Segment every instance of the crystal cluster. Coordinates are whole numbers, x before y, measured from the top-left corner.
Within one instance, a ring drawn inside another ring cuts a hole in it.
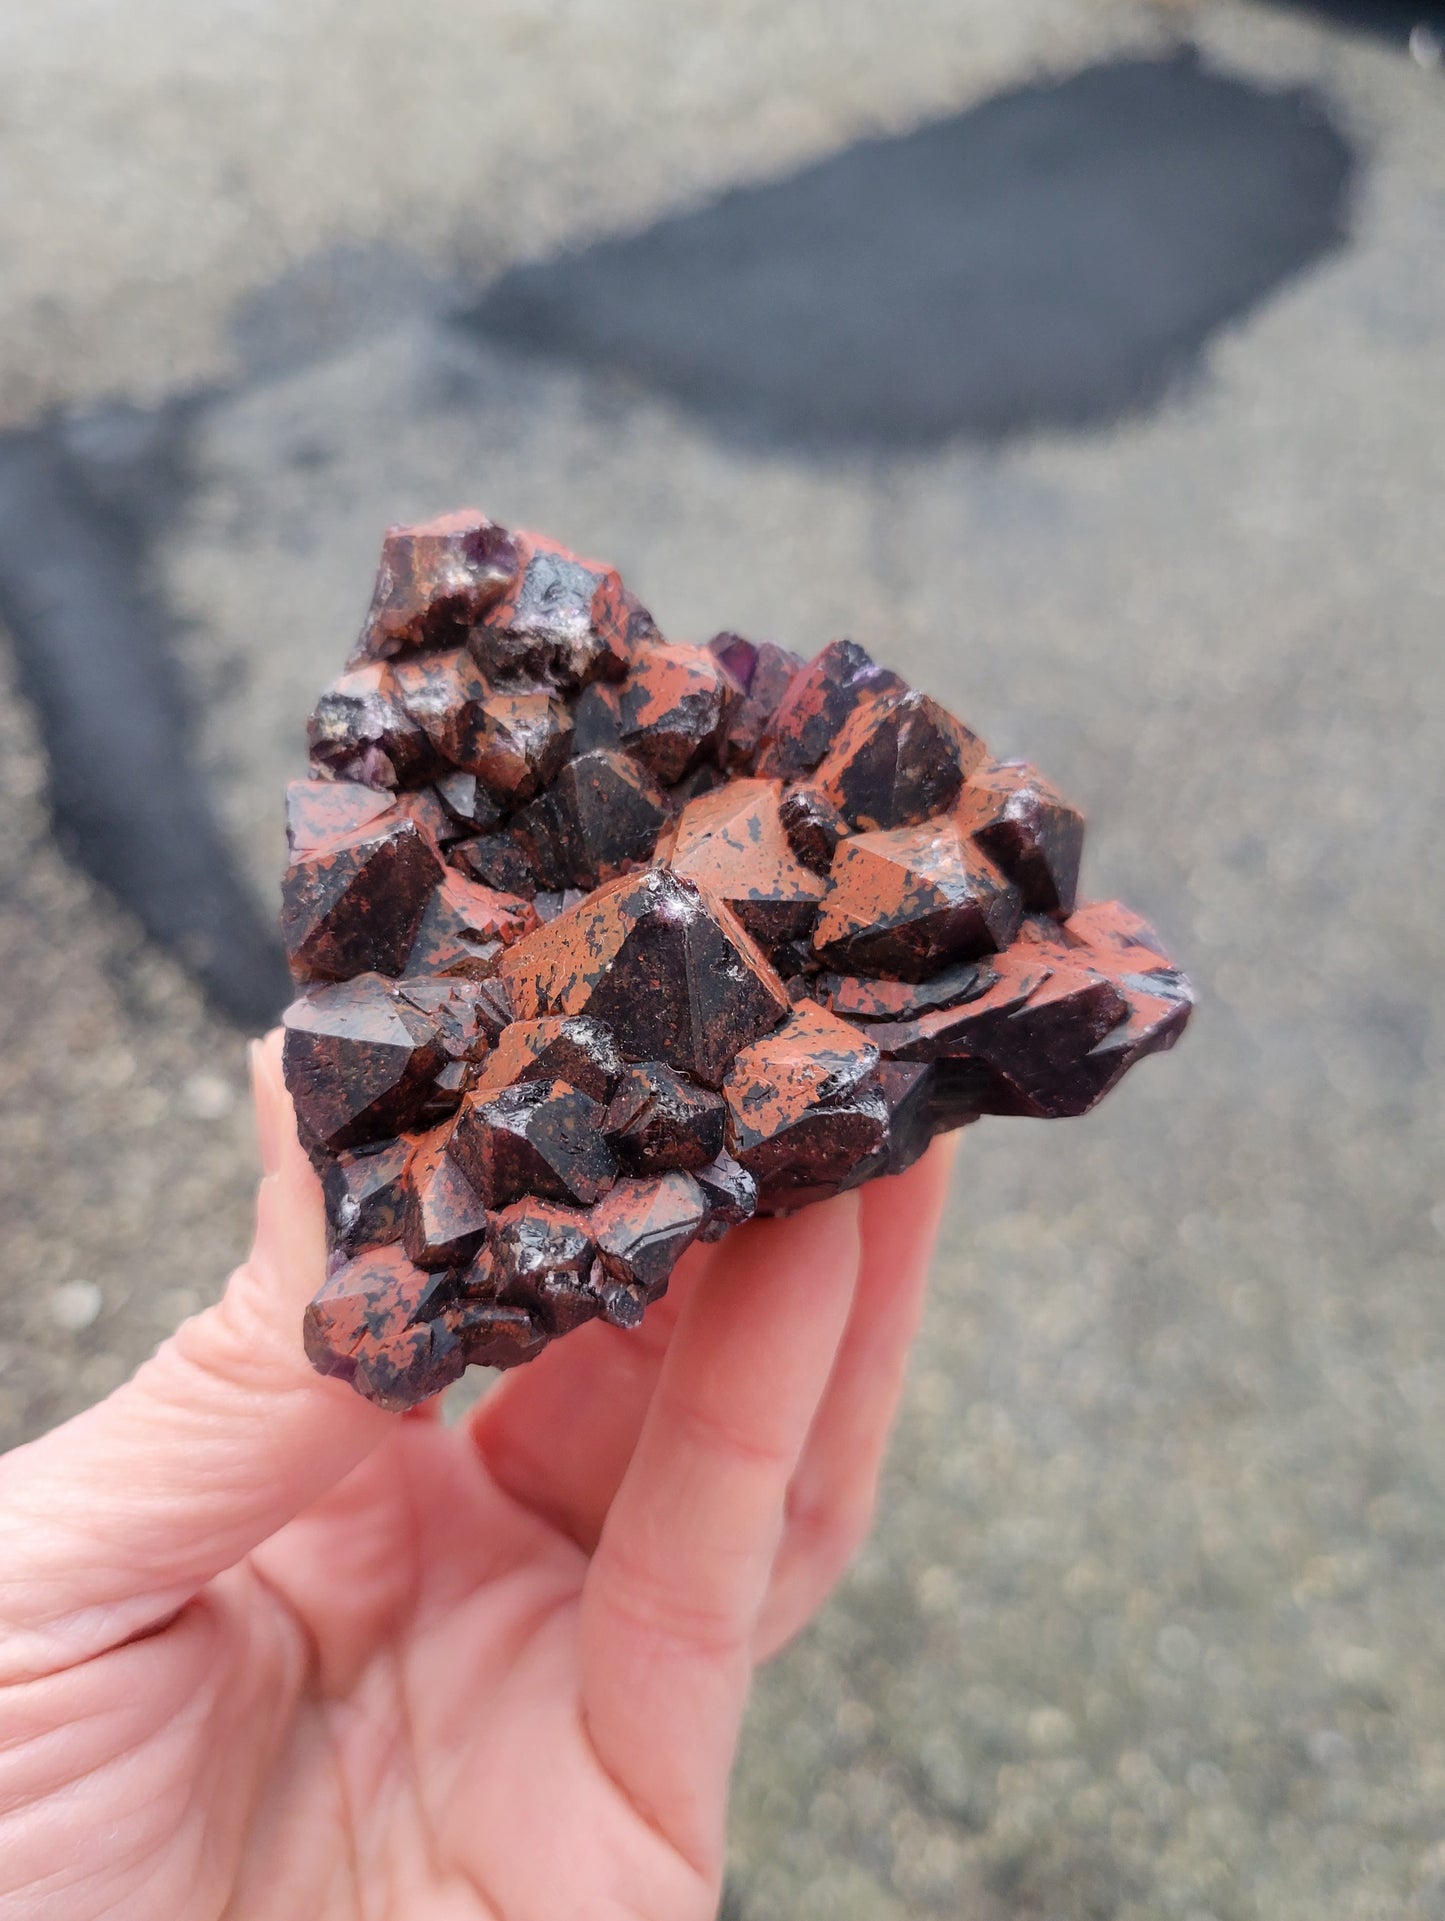
[[[635,1326],[686,1248],[758,1213],[779,1213],[910,1165],[935,1134],[989,1113],[1053,1118],[1085,1112],[1143,1055],[1171,1046],[1189,1017],[1190,993],[1147,927],[1119,903],[1076,906],[1082,818],[1026,763],[993,761],[977,736],[850,641],[834,641],[810,664],[780,646],[723,632],[703,646],[668,642],[614,570],[469,511],[388,532],[372,605],[355,653],[310,720],[311,777],[290,787],[282,927],[300,997],[285,1014],[284,1062],[303,1140],[322,1176],[329,1224],[329,1277],[305,1314],[311,1361],[386,1407],[414,1405],[475,1363],[511,1367],[590,1318]]]

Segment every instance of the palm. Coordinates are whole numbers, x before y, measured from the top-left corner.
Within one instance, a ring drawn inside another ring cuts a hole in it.
[[[939,1161],[852,1198],[697,1249],[639,1332],[588,1326],[500,1385],[463,1427],[383,1416],[296,1364],[295,1306],[314,1284],[319,1242],[316,1189],[287,1125],[253,1255],[217,1311],[190,1326],[115,1399],[0,1464],[0,1736],[0,1912],[46,1919],[398,1917],[411,1921],[621,1915],[681,1921],[714,1913],[721,1876],[727,1777],[752,1668],[810,1617],[865,1525],[943,1187]]]
[[[631,1801],[595,1752],[583,1712],[578,1625],[590,1556],[556,1519],[504,1491],[488,1471],[471,1432],[411,1418],[335,1491],[257,1550],[232,1661],[238,1686],[253,1694],[256,1647],[276,1647],[301,1679],[271,1696],[272,1713],[252,1729],[252,1756],[280,1740],[283,1754],[240,1850],[236,1915],[281,1916],[283,1889],[297,1915],[393,1913],[418,1920],[604,1912],[609,1887],[620,1911],[677,1918],[713,1912],[719,1861],[691,1862]],[[581,1487],[558,1481],[559,1511],[576,1513]],[[304,1825],[294,1819],[299,1794],[313,1814]],[[316,1850],[317,1830],[331,1837],[327,1851]]]
[[[216,1870],[237,1917],[397,1914],[418,1920],[604,1912],[603,1890],[613,1888],[620,1911],[685,1918],[713,1912],[715,1861],[698,1873],[632,1806],[592,1750],[580,1709],[577,1624],[588,1559],[572,1540],[501,1493],[463,1438],[430,1422],[408,1422],[335,1493],[260,1549],[220,1648],[227,1672],[226,1691],[187,1749],[170,1756],[172,1792],[198,1779],[205,1755],[241,1713],[246,1731],[227,1756],[233,1787],[206,1795]],[[236,1786],[263,1769],[270,1779],[243,1831],[225,1830]],[[257,1676],[269,1662],[280,1683],[257,1694]]]

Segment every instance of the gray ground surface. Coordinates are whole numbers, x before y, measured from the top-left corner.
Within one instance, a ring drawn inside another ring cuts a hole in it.
[[[1262,9],[1068,4],[718,5],[698,27],[647,1],[499,8],[483,50],[446,8],[300,1],[194,12],[165,0],[126,10],[25,0],[0,21],[16,101],[0,149],[31,186],[0,204],[9,419],[56,400],[146,399],[235,365],[234,304],[319,248],[348,240],[475,275],[685,199],[1119,49],[1156,46],[1181,22],[1227,70],[1320,86],[1362,152],[1351,244],[1215,342],[1200,376],[1153,413],[1100,432],[827,463],[725,440],[634,385],[531,364],[458,335],[405,297],[394,321],[216,399],[201,419],[191,500],[157,557],[205,716],[201,755],[257,887],[275,890],[277,786],[296,762],[300,720],[355,629],[383,523],[468,498],[616,560],[671,633],[697,637],[725,622],[812,649],[843,627],[940,694],[1001,750],[1035,757],[1091,814],[1087,884],[1148,911],[1199,979],[1203,1004],[1185,1046],[1068,1128],[994,1121],[970,1131],[875,1537],[837,1601],[760,1685],[737,1782],[734,1909],[746,1921],[956,1916],[1305,1921],[1445,1917],[1445,1353],[1440,851],[1445,675],[1439,506],[1445,460],[1445,86],[1389,49]],[[0,687],[0,1144],[10,1276],[0,1303],[0,1421],[18,1439],[100,1394],[219,1282],[243,1243],[252,1170],[239,1041],[49,844],[32,717]],[[438,112],[483,93],[489,112]]]

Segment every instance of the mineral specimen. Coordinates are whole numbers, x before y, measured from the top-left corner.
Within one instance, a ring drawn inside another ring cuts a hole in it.
[[[739,1053],[723,1087],[728,1109],[728,1146],[766,1195],[777,1198],[799,1190],[821,1193],[841,1190],[869,1177],[887,1148],[887,1108],[869,1078],[881,1059],[877,1048],[859,1028],[804,998],[783,1025]]]
[[[394,806],[361,826],[297,848],[283,882],[281,929],[292,971],[298,980],[346,978],[369,967],[390,975],[400,972],[436,884],[445,876],[440,854],[415,822]]]
[[[509,589],[518,571],[518,551],[510,535],[482,515],[463,510],[420,525],[393,527],[385,537],[373,599],[352,664],[401,654],[426,642],[465,637],[467,630]]]
[[[739,778],[688,801],[672,831],[657,850],[673,870],[725,903],[764,949],[772,950],[781,942],[810,933],[828,884],[799,860],[790,843],[781,818],[782,785],[779,781]]]
[[[1190,1015],[1191,993],[1149,929],[1118,902],[1075,906],[1083,818],[1024,762],[992,761],[971,731],[849,641],[834,641],[813,661],[727,631],[700,646],[669,642],[613,569],[467,511],[388,532],[372,605],[356,650],[310,721],[312,776],[289,787],[282,929],[301,996],[285,1014],[284,1064],[303,1142],[322,1174],[329,1238],[328,1278],[305,1315],[305,1346],[315,1366],[388,1408],[414,1405],[472,1365],[516,1366],[591,1318],[634,1328],[689,1245],[911,1165],[936,1134],[993,1113],[1053,1118],[1086,1112],[1138,1058],[1173,1045]]]
[[[503,1208],[495,1217],[490,1233],[491,1272],[501,1302],[528,1314],[537,1330],[549,1337],[569,1331],[602,1311],[601,1290],[592,1283],[597,1251],[588,1215],[583,1209],[528,1197]]]
[[[913,825],[945,811],[957,799],[966,777],[985,757],[981,742],[926,695],[912,691],[894,697],[878,696],[856,706],[812,780],[815,790],[839,812],[849,830],[884,829]]]
[[[504,952],[499,966],[519,1018],[586,1012],[608,1024],[625,1058],[662,1061],[717,1087],[739,1049],[778,1023],[789,1009],[784,984],[726,905],[664,866],[612,882]]]
[[[725,1105],[720,1095],[693,1083],[663,1063],[651,1062],[628,1067],[621,1077],[604,1124],[610,1142],[624,1163],[635,1171],[689,1170],[710,1165],[724,1149]]]
[[[602,748],[577,755],[563,767],[551,787],[517,815],[514,842],[534,881],[546,888],[593,888],[648,859],[669,816],[668,800],[644,767],[619,750]]]
[[[436,1026],[376,972],[319,988],[290,1007],[285,1015],[284,1069],[304,1143],[327,1154],[381,1142],[403,1130],[417,1117],[445,1057]]]
[[[448,1269],[466,1266],[482,1246],[489,1219],[483,1200],[447,1151],[449,1130],[443,1127],[434,1131],[413,1149],[407,1165],[407,1199],[402,1238],[407,1254],[418,1267]]]
[[[710,750],[716,747],[730,692],[729,676],[708,648],[657,642],[635,659],[619,693],[619,743],[667,786],[678,782]]]
[[[671,1171],[656,1179],[621,1180],[592,1211],[591,1226],[598,1257],[598,1269],[593,1271],[605,1318],[620,1326],[636,1325],[646,1304],[662,1295],[676,1260],[706,1227],[711,1205],[705,1189],[684,1171]]]
[[[616,1180],[617,1163],[602,1134],[605,1109],[592,1097],[560,1081],[527,1080],[492,1095],[476,1093],[464,1098],[448,1138],[447,1149],[487,1207],[502,1207],[529,1194],[586,1204],[599,1199]]]
[[[909,827],[856,834],[839,843],[830,870],[830,883],[814,936],[815,949],[828,962],[849,969],[920,981],[947,962],[1005,948],[1017,931],[1021,913],[1019,893],[988,857],[967,841],[955,822],[945,817]]]

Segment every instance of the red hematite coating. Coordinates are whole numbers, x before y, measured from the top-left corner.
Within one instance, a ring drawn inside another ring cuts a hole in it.
[[[483,1243],[488,1217],[483,1203],[447,1151],[450,1127],[440,1125],[421,1138],[413,1147],[406,1168],[406,1192],[401,1237],[408,1257],[420,1267],[450,1269],[467,1264]]]
[[[836,808],[851,830],[896,828],[921,822],[944,811],[958,796],[965,779],[984,758],[983,744],[928,696],[912,690],[900,695],[880,695],[858,703],[812,780],[817,793]]]
[[[658,1061],[628,1066],[620,1077],[605,1122],[609,1142],[625,1166],[637,1172],[702,1168],[714,1162],[724,1148],[725,1112],[723,1098]]]
[[[308,780],[290,782],[286,797],[286,826],[288,849],[293,857],[355,833],[392,812],[396,804],[393,796],[382,790],[347,781],[323,782]]]
[[[502,945],[531,931],[539,924],[534,905],[527,900],[479,885],[456,873],[448,873],[433,888],[421,917],[407,961],[408,973],[445,975],[470,974],[483,979],[495,971],[495,958]]]
[[[716,1087],[740,1048],[781,1021],[790,1006],[783,983],[726,905],[665,867],[613,882],[506,951],[499,965],[519,1017],[585,1012],[609,1025],[625,1058],[663,1061]]]
[[[511,536],[475,510],[464,509],[415,526],[392,527],[385,537],[372,603],[352,662],[357,663],[399,655],[428,641],[465,631],[507,590],[517,571],[517,550]]]
[[[564,766],[551,787],[517,815],[512,843],[515,858],[524,864],[534,885],[594,887],[627,871],[649,857],[670,815],[669,799],[645,769],[620,750],[601,748],[580,754]]]
[[[448,1151],[486,1206],[496,1208],[531,1194],[586,1205],[600,1198],[617,1179],[617,1162],[603,1136],[606,1109],[591,1097],[562,1081],[528,1080],[494,1094],[474,1093],[464,1096],[448,1138]]]
[[[730,907],[740,922],[765,949],[771,950],[781,941],[809,934],[828,884],[797,859],[780,818],[782,782],[742,777],[687,802],[673,830],[659,843],[656,858]]]
[[[604,1103],[624,1070],[611,1033],[603,1023],[584,1017],[553,1017],[513,1020],[499,1037],[496,1045],[481,1067],[475,1085],[477,1093],[489,1095],[528,1079],[560,1080]]]
[[[281,928],[294,976],[298,981],[343,978],[369,967],[390,975],[401,971],[432,893],[444,873],[439,852],[415,822],[395,806],[357,829],[296,850],[283,882]]]
[[[488,670],[542,676],[563,689],[574,689],[596,678],[620,681],[629,671],[633,632],[653,632],[650,618],[627,591],[614,569],[579,557],[542,536],[522,532],[516,536],[516,566],[499,603],[490,609],[473,631],[470,643],[479,663]]]
[[[600,1290],[593,1282],[597,1251],[588,1214],[579,1208],[527,1197],[503,1209],[495,1216],[490,1232],[491,1269],[502,1303],[527,1312],[537,1327],[549,1337],[564,1333],[602,1312]]]
[[[991,760],[975,734],[850,641],[834,641],[810,664],[777,644],[723,631],[701,646],[669,641],[613,569],[469,510],[387,533],[374,599],[356,650],[310,720],[311,776],[289,787],[282,929],[301,996],[286,1013],[285,1067],[304,1143],[323,1176],[330,1252],[327,1281],[306,1313],[305,1346],[314,1364],[385,1407],[407,1408],[474,1365],[515,1366],[591,1318],[635,1327],[688,1246],[911,1165],[937,1133],[994,1113],[1053,1118],[1086,1112],[1140,1057],[1172,1046],[1190,1016],[1191,992],[1149,928],[1119,902],[1076,905],[1083,817],[1025,762]]]
[[[591,1231],[600,1262],[592,1277],[601,1294],[603,1315],[618,1326],[631,1326],[640,1321],[644,1307],[663,1293],[676,1260],[703,1231],[713,1204],[702,1183],[683,1171],[671,1171],[656,1179],[622,1179],[591,1212]]]
[[[829,751],[855,708],[864,700],[881,694],[906,692],[906,685],[896,674],[878,667],[864,649],[849,640],[835,640],[793,677],[773,714],[764,725],[756,771],[769,776],[790,778],[812,771]]]
[[[751,768],[763,730],[788,688],[792,678],[806,665],[800,656],[770,641],[754,642],[734,633],[724,632],[714,636],[707,646],[737,684],[738,692],[728,700],[721,763],[728,770]]]
[[[717,741],[730,696],[736,692],[725,670],[707,647],[674,645],[659,641],[634,662],[619,696],[619,732],[621,744],[666,784],[676,783]]]
[[[962,835],[953,819],[941,818],[904,828],[857,834],[841,841],[832,860],[829,888],[813,938],[818,955],[839,966],[921,981],[946,962],[1005,948],[1018,930],[1021,908],[1018,890],[992,861]]]
[[[1015,880],[1026,908],[1049,914],[1069,914],[1074,906],[1084,833],[1084,819],[1033,768],[1018,761],[985,765],[975,773],[961,793],[955,822]]]

